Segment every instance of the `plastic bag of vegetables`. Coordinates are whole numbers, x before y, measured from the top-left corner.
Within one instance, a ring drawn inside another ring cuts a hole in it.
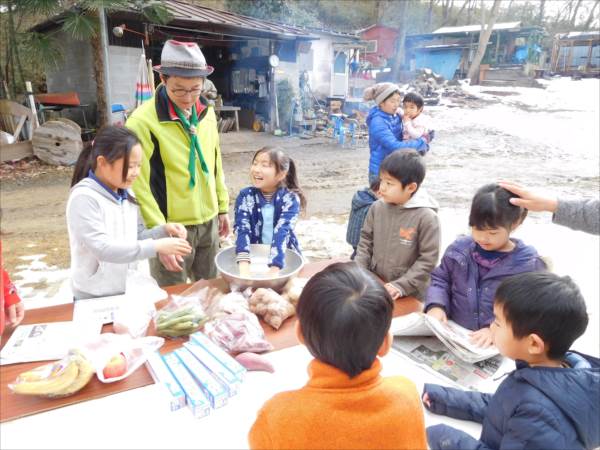
[[[157,335],[172,338],[186,336],[195,332],[201,329],[208,319],[205,313],[198,296],[181,296],[173,295],[170,301],[164,307],[157,311],[154,320]]]

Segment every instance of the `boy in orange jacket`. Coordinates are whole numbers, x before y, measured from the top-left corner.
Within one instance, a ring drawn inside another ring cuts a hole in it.
[[[0,244],[0,265],[2,273],[0,295],[0,335],[3,333],[6,321],[13,327],[19,324],[22,320],[24,316],[24,308],[20,298],[17,293],[14,285],[11,281],[8,274],[3,267],[2,250],[1,241]]]
[[[262,407],[249,434],[250,449],[385,449],[427,449],[423,411],[415,384],[403,377],[381,378],[382,365],[378,357],[388,353],[393,339],[389,331],[394,306],[390,295],[374,276],[354,263],[334,263],[311,278],[302,292],[297,308],[298,320],[296,331],[299,339],[315,358],[308,366],[310,379],[302,389],[277,394]]]

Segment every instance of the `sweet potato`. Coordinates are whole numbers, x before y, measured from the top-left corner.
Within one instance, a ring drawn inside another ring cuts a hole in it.
[[[236,356],[235,359],[241,364],[249,371],[264,371],[268,372],[273,373],[275,370],[272,364],[264,357],[255,353],[249,352],[245,352]]]

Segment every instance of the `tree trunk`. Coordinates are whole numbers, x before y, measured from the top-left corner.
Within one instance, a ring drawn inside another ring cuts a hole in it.
[[[574,10],[570,20],[570,24],[572,28],[573,26],[574,28],[577,17],[577,15],[578,11],[581,4],[581,0],[577,0],[577,2],[574,8]]]
[[[469,25],[471,24],[472,15],[474,8],[476,4],[474,0],[468,0],[469,5],[467,11],[467,20],[466,24]]]
[[[546,0],[540,0],[540,7],[537,19],[537,23],[541,25],[543,22],[544,18],[544,14],[545,4]]]
[[[482,28],[480,32],[478,46],[476,53],[468,72],[468,76],[471,80],[471,84],[479,84],[479,67],[486,51],[487,45],[493,29],[494,24],[498,15],[498,11],[501,0],[494,0],[494,3],[490,12],[486,27],[486,17],[485,8],[482,0],[481,6],[482,10]]]
[[[17,92],[23,89],[24,85],[24,80],[22,68],[20,62],[18,44],[16,38],[16,31],[14,23],[14,13],[13,2],[9,1],[7,6],[8,18],[8,45],[7,64],[10,64],[10,70],[12,77],[8,77],[7,81],[8,81],[13,98],[15,98]],[[17,88],[18,85],[21,88]]]
[[[450,0],[442,0],[442,23],[446,23],[448,18],[449,12]]]
[[[94,75],[96,82],[97,114],[97,122],[100,127],[110,122],[107,116],[107,108],[104,90],[104,84],[107,80],[104,80],[103,61],[103,54],[99,32],[90,38],[90,43],[92,48],[94,61],[93,65]]]
[[[433,7],[436,2],[435,0],[430,0],[429,2],[429,6],[427,14],[426,24],[426,28],[427,32],[431,32],[431,26],[433,11]]]
[[[382,6],[382,0],[377,0],[375,4],[375,12],[376,18],[375,16],[376,21],[376,25],[380,24],[381,19],[382,17],[382,13],[384,9]]]
[[[587,30],[591,27],[590,26],[594,19],[594,15],[596,8],[600,3],[600,0],[596,0],[584,25],[584,29]]]
[[[398,31],[399,33],[397,39],[397,49],[392,70],[392,82],[397,82],[399,78],[401,69],[404,62],[406,29],[406,17],[408,9],[412,0],[405,0],[398,3],[399,26]]]
[[[513,1],[515,0],[510,0],[507,8],[507,14],[510,14],[512,6],[513,6]]]
[[[464,1],[462,6],[456,15],[452,18],[452,15],[450,15],[450,17],[449,22],[454,26],[456,26],[461,15],[465,8],[470,2],[471,1],[467,0],[465,1]]]

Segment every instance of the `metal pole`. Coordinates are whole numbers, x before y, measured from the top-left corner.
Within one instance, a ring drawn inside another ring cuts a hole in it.
[[[110,72],[109,67],[108,40],[106,19],[104,7],[99,7],[99,12],[100,34],[102,50],[103,64],[104,88],[104,92],[106,107],[106,112],[105,112],[108,125],[112,123],[112,105],[109,74]]]

